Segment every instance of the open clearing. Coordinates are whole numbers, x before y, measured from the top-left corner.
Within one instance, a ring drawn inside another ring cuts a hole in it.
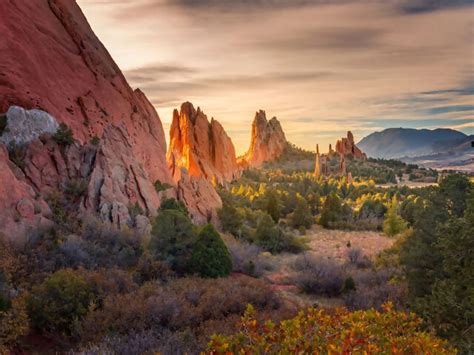
[[[340,264],[344,264],[348,258],[347,254],[350,249],[360,249],[363,255],[373,260],[380,252],[391,247],[397,239],[388,237],[379,232],[359,231],[328,230],[319,226],[315,226],[308,231],[304,238],[308,239],[308,244],[309,250],[304,253],[307,255],[330,259]],[[343,302],[341,298],[329,298],[303,294],[294,283],[294,277],[296,273],[293,266],[299,255],[283,253],[278,255],[270,256],[273,269],[265,272],[263,276],[272,286],[282,294],[283,298],[297,307],[306,307],[316,303],[322,306],[330,308],[337,306],[342,306]]]

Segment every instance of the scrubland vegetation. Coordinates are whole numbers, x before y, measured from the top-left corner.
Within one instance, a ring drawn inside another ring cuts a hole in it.
[[[91,218],[78,220],[75,215],[77,199],[84,193],[80,181],[71,182],[65,190],[51,193],[49,199],[54,215],[55,226],[33,231],[24,238],[2,235],[0,249],[0,353],[10,350],[63,351],[130,354],[151,352],[182,353],[244,351],[254,353],[302,352],[307,351],[329,353],[366,352],[371,354],[386,353],[468,353],[473,351],[474,297],[473,255],[474,205],[473,184],[463,175],[448,175],[437,186],[415,189],[404,187],[379,188],[374,179],[355,174],[351,184],[344,178],[317,179],[305,170],[285,171],[286,161],[257,170],[246,171],[240,179],[218,190],[225,205],[218,211],[219,225],[196,226],[192,222],[184,205],[172,199],[165,200],[153,221],[150,235],[141,235],[134,229],[118,231]],[[333,236],[329,252],[322,239],[326,234]],[[302,157],[304,151],[292,152]]]

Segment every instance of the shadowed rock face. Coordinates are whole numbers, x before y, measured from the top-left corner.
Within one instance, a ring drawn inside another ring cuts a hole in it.
[[[367,158],[366,154],[361,151],[355,144],[353,135],[351,131],[347,131],[347,138],[341,138],[343,139],[337,141],[336,146],[336,152],[345,157],[346,156],[352,156],[355,158],[361,159],[365,159]]]
[[[84,210],[96,213],[118,225],[127,221],[129,205],[136,203],[153,215],[159,205],[159,198],[153,187],[154,181],[173,183],[166,161],[166,142],[161,122],[154,108],[141,91],[131,89],[120,70],[91,29],[75,0],[42,0],[22,1],[0,0],[0,28],[2,53],[0,57],[0,114],[5,113],[14,105],[27,110],[38,109],[59,123],[66,123],[72,130],[77,141],[69,147],[60,149],[52,139],[42,137],[25,128],[13,134],[9,139],[22,140],[22,134],[28,136],[25,156],[21,169],[10,162],[4,145],[0,144],[0,176],[2,183],[0,232],[19,233],[30,225],[42,223],[48,214],[48,209],[41,197],[52,189],[64,186],[65,181],[72,179],[84,179],[88,184],[88,190],[81,204]],[[99,146],[93,147],[87,143],[94,136],[101,138]]]
[[[267,121],[265,111],[260,110],[260,111],[256,113],[252,126],[252,133],[250,147],[246,154],[238,160],[242,166],[259,167],[262,163],[276,159],[281,156],[287,144],[286,138],[279,121],[274,116],[271,120]]]
[[[47,112],[58,120],[71,127],[76,138],[83,143],[95,136],[101,137],[106,126],[110,124],[124,124],[130,138],[131,147],[135,157],[143,166],[152,181],[159,179],[164,182],[171,182],[171,178],[166,166],[165,156],[166,150],[164,132],[158,115],[143,93],[131,89],[120,70],[93,32],[75,1],[71,0],[36,0],[32,1],[0,1],[2,45],[2,52],[0,63],[0,112],[6,112],[11,106],[16,105],[28,109],[37,108]]]
[[[219,122],[213,119],[209,122],[207,116],[198,108],[196,111],[191,103],[187,102],[182,104],[180,111],[176,110],[174,111],[172,124],[170,128],[170,142],[167,157],[168,165],[175,181],[180,181],[182,168],[185,168],[190,176],[195,177],[202,177],[211,182],[216,183],[223,183],[234,179],[239,173],[239,169],[236,158],[234,145]]]

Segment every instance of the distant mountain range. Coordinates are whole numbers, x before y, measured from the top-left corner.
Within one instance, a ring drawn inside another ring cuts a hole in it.
[[[427,167],[443,169],[474,170],[474,149],[471,144],[474,140],[474,135],[469,136],[461,132],[450,129],[438,129],[432,130],[424,129],[390,128],[382,131],[373,133],[362,139],[357,145],[361,149],[370,157],[376,158],[397,159],[410,163],[414,163]]]

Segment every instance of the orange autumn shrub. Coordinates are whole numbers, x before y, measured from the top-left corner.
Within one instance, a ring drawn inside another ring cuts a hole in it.
[[[332,315],[321,309],[310,308],[305,312],[300,312],[297,317],[276,324],[270,321],[263,323],[257,321],[254,317],[254,309],[249,305],[242,319],[240,332],[230,336],[214,335],[208,345],[208,353],[213,354],[275,354],[279,353],[290,354],[310,353],[315,354],[455,354],[456,350],[448,346],[446,342],[430,334],[420,330],[421,321],[415,314],[395,311],[391,303],[383,305],[383,313],[373,309],[362,311],[349,312],[345,309],[337,309]]]

